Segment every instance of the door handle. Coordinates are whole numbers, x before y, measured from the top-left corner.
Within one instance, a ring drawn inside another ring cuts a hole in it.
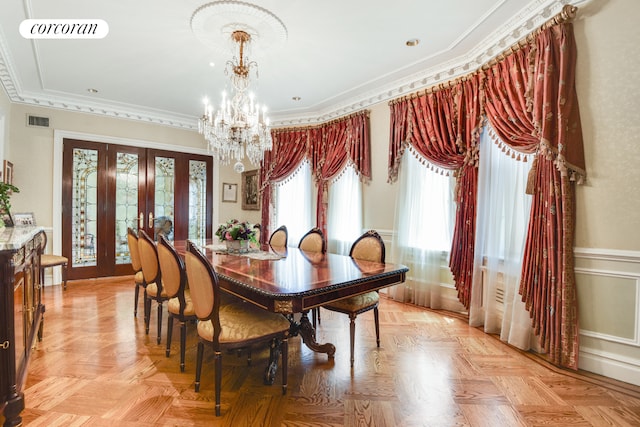
[[[152,228],[153,230],[154,224],[153,225],[154,217],[153,212],[150,212],[149,215],[148,227],[151,231]]]
[[[139,223],[138,227],[139,229],[143,229],[144,227],[144,214],[141,212],[140,211],[139,218]]]

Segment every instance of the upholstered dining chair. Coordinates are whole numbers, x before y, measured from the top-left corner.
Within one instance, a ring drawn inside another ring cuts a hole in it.
[[[324,234],[320,228],[314,227],[305,234],[301,239],[298,245],[298,248],[305,251],[314,252],[318,252],[322,253],[326,252],[326,242],[324,238]]]
[[[186,271],[195,312],[199,320],[197,326],[199,338],[197,349],[195,392],[199,391],[204,349],[205,345],[211,346],[214,352],[215,368],[215,414],[220,417],[222,373],[222,358],[223,350],[235,350],[267,342],[279,342],[282,360],[282,392],[286,395],[287,379],[289,321],[281,314],[269,312],[246,302],[221,304],[221,292],[217,275],[209,261],[192,242],[188,240],[185,258]]]
[[[314,227],[305,234],[301,239],[298,245],[299,249],[309,252],[322,253],[326,253],[326,242],[322,231],[320,228]],[[318,307],[312,309],[312,323],[314,328],[316,327],[316,323],[320,321],[320,312]]]
[[[274,231],[271,235],[269,239],[269,245],[273,247],[286,247],[288,242],[288,233],[287,228],[284,224]]]
[[[167,294],[163,287],[161,271],[159,265],[157,247],[154,241],[143,230],[139,230],[138,237],[138,245],[140,258],[144,279],[147,284],[146,288],[145,303],[145,331],[147,335],[149,331],[151,305],[152,301],[157,302],[157,343],[160,344],[161,338],[163,303],[169,299]]]
[[[143,302],[146,301],[146,284],[142,270],[142,266],[140,260],[138,241],[138,237],[136,233],[132,228],[128,227],[127,234],[127,240],[132,268],[134,271],[134,283],[135,287],[134,300],[134,317],[137,317],[137,311],[139,303],[139,293],[141,287],[143,290]],[[145,322],[146,320],[146,311],[145,313]]]
[[[44,275],[45,269],[60,266],[62,271],[63,290],[66,290],[67,286],[67,280],[68,258],[61,255],[51,254],[42,253],[40,257],[40,264],[39,273],[40,283],[44,285]],[[47,236],[44,232],[44,238],[42,244],[42,248],[43,252],[47,245]]]
[[[374,310],[374,317],[377,347],[380,347],[379,320],[378,306],[379,302],[379,295],[377,291],[371,291],[366,293],[350,297],[331,303],[321,306],[324,308],[333,311],[348,314],[350,319],[350,358],[351,368],[354,364],[355,322],[357,315],[370,310]],[[355,260],[360,260],[377,262],[381,263],[385,263],[385,246],[383,241],[379,234],[374,230],[369,230],[359,237],[352,245],[350,252],[350,256]]]
[[[163,289],[169,299],[167,305],[168,312],[167,331],[166,356],[169,357],[170,353],[173,329],[173,322],[175,318],[178,321],[180,326],[180,369],[183,373],[185,369],[186,329],[188,321],[195,323],[196,318],[188,286],[184,262],[173,246],[164,235],[160,235],[157,245],[158,258],[162,279]]]

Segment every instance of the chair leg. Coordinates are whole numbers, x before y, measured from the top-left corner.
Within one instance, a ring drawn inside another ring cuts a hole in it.
[[[158,300],[157,307],[157,325],[158,323],[157,330],[157,344],[161,344],[161,336],[162,316],[162,302]]]
[[[61,268],[62,272],[63,287],[63,291],[67,289],[67,263],[63,264]]]
[[[285,396],[287,389],[287,381],[288,375],[287,371],[288,367],[288,340],[286,337],[281,343],[282,370],[282,392]]]
[[[167,336],[166,353],[166,357],[170,357],[170,349],[172,337],[173,327],[173,316],[170,314],[168,314],[167,327]]]
[[[350,320],[350,362],[352,369],[354,365],[354,359],[355,337],[355,320],[357,315],[354,313],[349,314]]]
[[[148,332],[148,320],[150,316],[150,302],[148,308],[147,305],[147,296],[146,287],[144,288],[143,297],[143,303],[144,321],[147,326],[147,334]]]
[[[145,292],[144,308],[145,312],[145,334],[148,335],[149,331],[150,318],[151,304],[151,300]]]
[[[185,362],[186,342],[186,336],[187,332],[186,327],[186,322],[181,322],[180,329],[180,371],[183,372],[185,371]]]
[[[380,345],[380,339],[379,320],[379,312],[377,307],[375,307],[374,310],[374,318],[375,326],[376,338],[377,346],[379,349]]]
[[[204,347],[203,341],[199,341],[197,345],[196,371],[195,376],[195,392],[199,392],[200,386],[200,382],[202,366]]]
[[[134,317],[137,317],[137,311],[139,300],[139,286],[136,282],[135,284],[134,301]]]
[[[221,408],[221,403],[220,405],[221,397],[221,391],[222,369],[222,355],[220,351],[216,351],[215,354],[215,399],[215,412],[216,416],[220,416]]]

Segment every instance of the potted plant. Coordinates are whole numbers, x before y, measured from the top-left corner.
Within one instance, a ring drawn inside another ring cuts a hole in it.
[[[255,228],[248,222],[241,222],[235,219],[232,219],[223,224],[220,224],[215,234],[221,242],[224,241],[227,246],[228,252],[247,252],[249,247],[249,242],[256,243],[257,241]]]
[[[13,221],[11,215],[11,207],[10,198],[13,193],[19,193],[20,191],[17,187],[11,184],[3,182],[0,182],[0,217],[4,225],[9,227],[13,226]]]

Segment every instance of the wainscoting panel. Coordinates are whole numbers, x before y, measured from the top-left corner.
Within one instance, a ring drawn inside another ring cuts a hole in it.
[[[584,370],[634,384],[640,385],[640,252],[587,248],[574,248],[576,281],[579,309],[580,333],[580,352],[579,367]]]

